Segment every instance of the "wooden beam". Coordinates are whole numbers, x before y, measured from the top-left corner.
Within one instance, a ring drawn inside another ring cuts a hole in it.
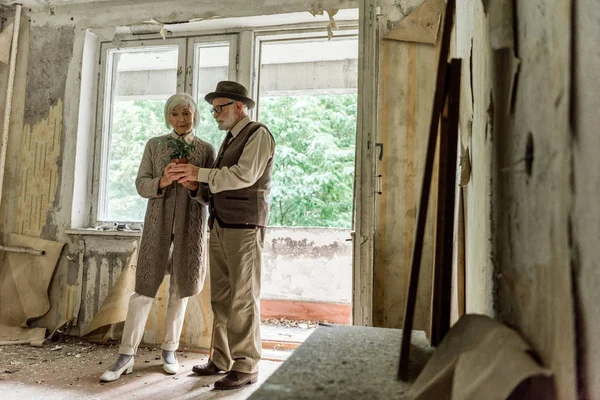
[[[456,4],[456,0],[448,0],[445,13],[442,40],[438,62],[436,85],[430,124],[430,129],[427,148],[421,195],[419,206],[412,258],[408,291],[404,319],[398,374],[399,380],[408,380],[408,373],[410,344],[414,315],[423,244],[433,168],[439,121],[441,116],[446,76],[446,68],[450,46],[450,42]]]
[[[440,139],[438,192],[436,237],[431,316],[431,346],[437,346],[442,340],[450,328],[452,281],[453,242],[456,178],[460,88],[461,70],[461,59],[453,59],[450,66],[449,81],[449,88],[447,100],[447,114],[443,119]]]

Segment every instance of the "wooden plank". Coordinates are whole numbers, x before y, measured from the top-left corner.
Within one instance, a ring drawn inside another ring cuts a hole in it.
[[[454,236],[453,267],[452,298],[452,302],[451,325],[457,322],[460,317],[466,313],[466,303],[465,280],[466,273],[465,268],[465,243],[464,228],[465,224],[464,213],[464,201],[463,188],[459,187],[456,196],[456,207]]]
[[[377,69],[377,29],[378,25],[375,1],[371,0],[359,2],[359,29],[362,33],[359,38],[359,51],[362,56],[359,60],[357,112],[357,132],[355,169],[355,234],[353,238],[354,247],[353,266],[354,285],[353,292],[353,324],[372,325],[373,295],[373,255],[375,227],[375,196],[374,185],[375,159],[371,149],[374,142],[377,129],[377,83],[375,78]]]
[[[375,245],[373,326],[392,328],[401,328],[406,297],[405,293],[409,278],[410,256],[413,242],[417,200],[415,200],[415,184],[417,173],[414,160],[424,157],[423,146],[418,147],[417,138],[425,136],[427,131],[416,132],[415,108],[419,98],[431,98],[433,91],[432,79],[424,80],[422,85],[418,85],[417,66],[425,60],[433,61],[430,53],[425,59],[417,59],[416,49],[420,44],[391,41],[383,41],[381,45],[380,102],[380,126],[377,141],[383,143],[386,153],[382,160],[377,165],[381,181],[382,194],[377,197],[377,227]],[[421,313],[417,311],[416,329],[426,329],[425,322],[418,319]],[[425,303],[427,307],[424,314],[429,318],[429,302],[430,292]],[[422,276],[419,285],[432,286]]]
[[[443,117],[442,132],[440,137],[438,195],[436,242],[434,270],[431,323],[431,344],[436,347],[442,340],[450,328],[450,323],[452,280],[453,238],[454,223],[456,176],[459,108],[461,67],[461,59],[452,59],[449,76],[449,90],[447,100],[447,117]]]
[[[398,376],[402,380],[408,380],[408,372],[410,345],[418,283],[425,228],[433,168],[439,120],[441,114],[446,75],[446,68],[449,51],[456,0],[448,0],[444,21],[443,33],[437,72],[436,89],[434,97],[430,128],[422,187],[413,252],[403,328]]]
[[[408,284],[410,277],[410,267],[421,182],[425,165],[419,161],[425,159],[433,95],[435,91],[435,77],[441,40],[434,46],[420,43],[385,40],[380,43],[381,48],[380,97],[380,124],[377,141],[384,144],[385,154],[382,161],[377,163],[377,174],[381,175],[382,194],[377,197],[377,227],[375,245],[373,326],[402,329]],[[429,337],[430,327],[431,287],[434,238],[434,215],[429,215],[426,223],[423,254],[421,261],[422,269],[419,279],[413,326],[415,330],[425,331]],[[430,200],[433,204],[437,197],[437,187],[431,189]],[[437,157],[433,171],[433,179],[437,179]]]

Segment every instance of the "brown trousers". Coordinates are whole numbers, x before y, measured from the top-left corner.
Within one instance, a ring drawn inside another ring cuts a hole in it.
[[[227,371],[231,370],[240,372],[251,373],[258,371],[258,363],[261,357],[260,312],[259,307],[261,283],[262,250],[264,242],[265,230],[260,228],[250,229],[238,229],[222,228],[216,220],[210,233],[209,256],[210,262],[211,302],[215,320],[212,361],[222,370]]]

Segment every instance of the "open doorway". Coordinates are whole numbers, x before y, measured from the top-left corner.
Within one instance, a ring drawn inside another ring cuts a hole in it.
[[[263,343],[281,347],[301,343],[319,323],[352,324],[352,244],[351,240],[357,104],[358,36],[350,34],[333,38],[282,34],[257,37],[255,97],[257,101],[256,118],[270,128],[277,143],[271,197],[271,212],[265,244],[261,301],[261,317],[263,321]]]

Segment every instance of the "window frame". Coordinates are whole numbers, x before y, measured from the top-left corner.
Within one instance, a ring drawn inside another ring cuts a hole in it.
[[[237,34],[226,34],[224,35],[187,36],[187,43],[186,81],[185,88],[187,93],[191,95],[197,102],[204,100],[196,98],[198,83],[193,74],[197,67],[195,50],[197,44],[214,44],[228,42],[229,46],[229,64],[228,79],[232,80],[236,80],[238,67],[237,59],[239,58],[237,46]]]
[[[250,93],[256,100],[256,106],[251,113],[251,117],[256,118],[259,114],[259,101],[261,45],[264,42],[311,39],[327,39],[327,33],[323,28],[327,25],[322,23],[301,23],[282,27],[256,27],[241,29],[224,29],[218,32],[212,31],[203,32],[183,31],[166,39],[156,35],[142,35],[138,37],[125,37],[118,45],[113,42],[100,42],[98,62],[99,66],[97,91],[96,118],[92,154],[92,183],[89,188],[87,198],[91,200],[87,219],[89,227],[117,223],[139,223],[144,221],[109,220],[100,214],[106,203],[106,185],[109,147],[110,141],[107,124],[112,120],[107,112],[107,98],[111,89],[107,87],[109,51],[115,49],[162,47],[175,44],[179,47],[178,61],[177,90],[188,93],[198,101],[203,101],[196,98],[198,82],[193,78],[196,65],[195,48],[197,44],[229,42],[229,80],[237,80],[237,76],[245,76],[241,70],[250,70],[249,82],[241,82],[247,85]],[[358,21],[341,21],[334,35],[334,40],[346,37],[358,37]],[[242,49],[239,44],[243,41],[248,44],[248,37],[253,49]]]
[[[106,219],[103,215],[106,205],[108,156],[111,142],[110,132],[112,120],[111,110],[112,102],[112,70],[114,66],[112,59],[113,51],[136,49],[162,48],[176,46],[178,47],[178,62],[177,89],[179,90],[184,87],[184,77],[182,73],[185,62],[185,39],[169,39],[162,41],[149,39],[143,40],[125,41],[118,46],[111,42],[103,42],[100,46],[101,57],[100,62],[101,73],[99,79],[96,128],[95,132],[96,140],[94,152],[94,161],[91,200],[92,198],[92,206],[90,218],[90,225],[117,222],[130,222],[135,223],[141,221],[113,221]]]
[[[88,197],[91,201],[89,209],[88,226],[92,227],[105,224],[122,223],[143,223],[143,221],[111,220],[105,217],[105,212],[107,201],[107,175],[108,161],[111,138],[108,133],[112,122],[111,110],[112,98],[112,88],[111,84],[113,63],[112,56],[114,50],[140,49],[163,48],[176,45],[178,49],[177,84],[176,92],[185,92],[196,98],[195,89],[197,84],[194,80],[195,56],[195,46],[199,43],[229,43],[229,79],[235,80],[237,65],[231,63],[237,60],[237,34],[225,34],[221,35],[194,35],[163,39],[159,37],[130,40],[124,40],[118,45],[112,42],[100,42],[99,72],[97,92],[95,135],[93,147],[92,168],[92,183],[89,188]]]
[[[359,41],[358,25],[346,22],[343,26],[341,23],[333,37],[329,40],[327,32],[323,32],[322,28],[311,28],[294,27],[294,29],[278,30],[256,31],[255,35],[253,71],[252,97],[255,101],[255,107],[253,108],[255,119],[258,120],[260,113],[260,81],[262,69],[261,66],[263,43],[276,43],[314,41],[342,40],[350,38],[354,38]],[[354,201],[352,207],[352,229],[354,229],[355,212]],[[299,228],[309,229],[312,227],[306,226],[299,226]],[[354,184],[353,193],[357,190]],[[355,158],[357,148],[355,144]],[[358,92],[358,81],[357,83],[357,94]]]

